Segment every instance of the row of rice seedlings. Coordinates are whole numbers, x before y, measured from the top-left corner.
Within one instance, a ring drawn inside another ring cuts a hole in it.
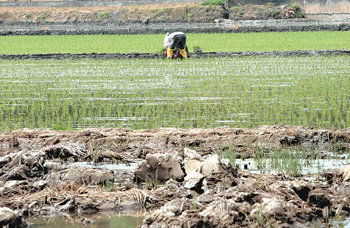
[[[89,35],[41,36],[4,36],[0,37],[0,54],[33,54],[56,53],[128,53],[133,52],[150,53],[154,53],[162,48],[164,34],[146,34],[142,35]],[[204,51],[279,51],[302,50],[343,49],[350,49],[349,35],[350,31],[317,31],[313,32],[286,32],[250,33],[192,34],[187,34],[187,42],[191,53],[195,46],[199,47]]]
[[[329,168],[342,167],[350,161],[350,157],[348,155],[344,156],[336,151],[321,151],[312,147],[308,149],[303,149],[299,147],[290,147],[292,148],[271,149],[257,148],[255,152],[253,157],[257,167],[261,172],[265,173],[270,173],[285,174],[291,176],[309,175],[318,174],[325,169]],[[318,178],[320,176],[315,176]]]
[[[76,129],[88,127],[119,127],[133,129],[155,128],[159,127],[208,128],[226,125],[233,127],[255,127],[265,124],[271,125],[276,124],[299,125],[318,127],[346,128],[350,126],[350,94],[346,91],[350,86],[349,74],[350,58],[346,56],[335,57],[249,58],[207,59],[180,61],[138,60],[48,60],[34,61],[30,60],[0,61],[0,130],[8,130],[26,127],[36,128]]]

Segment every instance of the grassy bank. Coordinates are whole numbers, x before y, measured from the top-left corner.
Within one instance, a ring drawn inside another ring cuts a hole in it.
[[[350,56],[332,57],[250,58],[212,59],[194,59],[186,61],[146,60],[68,60],[16,61],[0,60],[0,129],[5,130],[28,127],[35,128],[73,129],[89,127],[121,127],[133,129],[154,128],[159,127],[208,128],[226,125],[233,127],[255,127],[265,124],[269,125],[278,124],[311,126],[321,128],[325,127],[344,128],[350,126],[350,96],[347,91],[350,87],[349,72]]]
[[[164,34],[149,34],[145,35],[93,35],[59,36],[10,36],[0,37],[0,54],[32,54],[55,53],[125,53],[134,52],[151,53],[158,52],[162,47]],[[213,51],[277,51],[335,49],[350,49],[350,31],[342,32],[333,32],[324,31],[320,32],[304,32],[264,33],[240,33],[218,34],[187,34],[187,40],[190,52],[195,46],[199,46],[204,52]]]

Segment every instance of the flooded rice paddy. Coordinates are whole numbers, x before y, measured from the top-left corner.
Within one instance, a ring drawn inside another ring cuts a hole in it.
[[[187,61],[142,60],[14,60],[0,60],[0,128],[4,130],[28,128],[77,129],[89,127],[118,127],[134,129],[145,129],[161,127],[208,128],[226,125],[233,127],[256,127],[264,124],[271,125],[276,124],[299,125],[317,127],[343,128],[350,125],[350,94],[347,90],[350,86],[350,56],[316,57],[282,57],[257,58],[195,59]]]

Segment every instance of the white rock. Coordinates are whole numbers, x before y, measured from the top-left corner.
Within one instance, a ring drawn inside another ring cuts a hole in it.
[[[262,206],[264,214],[272,214],[270,215],[277,214],[282,214],[283,212],[283,205],[282,200],[275,198],[263,198]]]
[[[11,180],[6,182],[4,187],[6,188],[10,188],[14,187],[18,185],[20,181],[15,180]]]
[[[222,164],[221,164],[219,156],[216,154],[214,155],[212,155],[206,159],[203,163],[201,167],[201,173],[205,176],[209,176],[213,174],[214,173],[222,172],[223,170]]]
[[[193,172],[191,173],[184,178],[185,183],[184,187],[188,189],[192,189],[193,188],[197,185],[202,181],[204,177],[201,173],[197,172]]]
[[[8,224],[17,218],[17,216],[15,212],[9,208],[5,207],[1,207],[3,208],[0,208],[0,227],[4,226]]]
[[[193,172],[200,172],[201,167],[202,163],[202,162],[199,161],[194,159],[185,158],[183,164],[184,162],[184,168],[187,175],[191,174]]]
[[[350,165],[345,166],[342,170],[343,174],[343,182],[349,181],[350,179]]]

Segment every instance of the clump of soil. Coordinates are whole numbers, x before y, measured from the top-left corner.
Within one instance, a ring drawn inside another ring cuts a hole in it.
[[[320,149],[346,151],[350,146],[350,130],[318,130],[309,128],[280,126],[264,126],[256,129],[235,129],[226,127],[213,129],[158,129],[150,130],[90,129],[75,132],[43,130],[19,130],[0,134],[0,207],[9,208],[1,210],[14,218],[10,221],[6,220],[7,224],[21,221],[22,217],[68,213],[81,215],[111,211],[116,213],[136,211],[146,209],[147,216],[142,227],[181,226],[219,226],[223,227],[276,225],[297,227],[319,223],[327,223],[340,217],[349,216],[350,204],[349,186],[350,182],[350,166],[340,170],[330,170],[323,173],[324,182],[313,182],[281,175],[254,174],[232,166],[231,161],[221,158],[221,151],[228,147],[236,152],[238,157],[251,157],[257,148],[276,148],[296,146],[303,148],[316,147]],[[101,169],[92,164],[99,162],[122,164],[140,163],[136,170]],[[77,162],[91,164],[77,168]]]

